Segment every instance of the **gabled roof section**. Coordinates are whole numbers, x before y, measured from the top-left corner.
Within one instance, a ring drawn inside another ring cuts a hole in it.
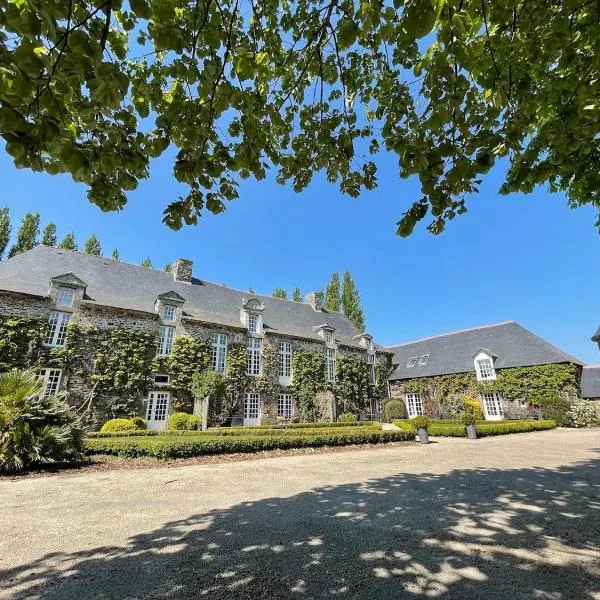
[[[599,326],[596,332],[592,338],[593,342],[594,341],[600,342],[600,326]]]
[[[586,366],[582,369],[581,388],[581,397],[585,399],[600,399],[600,365],[593,366]]]
[[[57,284],[62,285],[73,287],[78,287],[83,288],[87,287],[87,283],[78,277],[74,273],[71,272],[51,277],[50,276],[50,281]]]
[[[474,371],[474,357],[480,349],[493,348],[496,356],[495,369],[556,363],[570,363],[582,365],[581,361],[563,352],[513,321],[506,322],[453,332],[395,346],[389,347],[394,353],[393,363],[395,367],[390,379],[398,380]],[[408,359],[430,354],[426,364],[407,367]]]
[[[106,306],[155,314],[154,304],[160,294],[175,292],[185,300],[185,313],[190,317],[206,323],[240,328],[240,309],[248,293],[194,278],[191,284],[175,281],[172,273],[155,270],[78,252],[40,245],[29,251],[7,260],[0,261],[0,291],[22,293],[47,298],[49,279],[69,272],[87,283],[88,306],[93,305]],[[312,328],[323,323],[325,311],[316,312],[309,304],[254,294],[253,298],[264,304],[263,322],[265,329],[272,333],[308,339],[323,342],[321,338]],[[335,330],[338,344],[359,348],[353,337],[361,332],[341,313],[327,311],[325,319]]]
[[[160,299],[160,300],[168,302],[181,303],[185,303],[185,298],[173,290],[160,294],[156,297]]]
[[[474,359],[479,353],[483,353],[493,358],[497,358],[497,354],[496,354],[492,351],[486,348],[480,347],[474,354],[472,358]]]

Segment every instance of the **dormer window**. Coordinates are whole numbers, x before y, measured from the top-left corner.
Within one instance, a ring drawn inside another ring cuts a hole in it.
[[[325,330],[324,333],[325,341],[330,344],[333,343],[333,333],[334,332]]]
[[[417,364],[418,358],[417,356],[413,357],[410,357],[407,362],[406,364],[406,368],[413,368]]]
[[[255,314],[249,314],[248,317],[248,331],[252,333],[259,333],[259,316]]]
[[[496,374],[494,366],[494,357],[482,350],[474,358],[474,362],[476,373],[477,381],[488,381],[496,379]]]
[[[165,305],[163,308],[163,320],[167,322],[174,322],[175,320],[176,310],[175,306],[171,305]]]
[[[64,307],[73,307],[75,292],[74,288],[63,287],[61,286],[58,292],[56,305]]]

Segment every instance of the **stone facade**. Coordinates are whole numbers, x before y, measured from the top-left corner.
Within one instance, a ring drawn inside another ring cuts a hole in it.
[[[115,328],[124,327],[157,335],[160,327],[166,324],[161,318],[162,308],[165,303],[175,306],[174,319],[167,324],[174,327],[175,337],[186,336],[210,342],[212,333],[227,334],[228,344],[236,342],[247,345],[249,337],[258,337],[263,340],[263,355],[267,344],[278,351],[280,341],[291,342],[293,352],[304,350],[325,352],[326,344],[315,340],[281,335],[272,332],[252,334],[243,325],[232,327],[210,323],[187,317],[174,298],[168,299],[157,298],[155,313],[94,305],[84,299],[83,290],[79,293],[77,289],[72,307],[57,307],[57,292],[51,287],[50,294],[44,298],[9,292],[0,292],[0,320],[13,317],[35,320],[47,325],[51,311],[59,310],[71,314],[71,322],[86,330],[93,329],[98,331],[98,336],[102,337]],[[95,392],[93,375],[96,347],[89,346],[77,349],[79,355],[76,369],[65,359],[52,358],[52,351],[44,353],[44,357],[35,364],[22,363],[21,367],[62,368],[61,389],[68,393],[67,399],[75,408],[80,408],[90,402]],[[277,423],[277,393],[290,393],[290,388],[275,381],[275,394],[261,394],[261,405],[260,414],[262,423]],[[113,415],[101,401],[95,403],[94,410],[90,412],[90,419],[95,427]],[[320,395],[319,402],[322,407],[323,418],[331,419],[335,417],[334,396],[329,392]],[[367,350],[342,345],[338,345],[336,351],[341,354],[351,354],[359,357],[366,362]],[[146,416],[147,395],[143,394],[137,400],[138,414]],[[243,422],[243,399],[239,398],[239,411],[233,421],[239,423]],[[388,358],[388,353],[376,351],[376,362],[385,362]],[[170,388],[149,386],[148,391],[164,391]],[[293,406],[294,418],[299,413],[294,401]],[[252,389],[252,377],[248,377],[249,389]],[[187,277],[183,264],[184,273],[179,277]],[[176,398],[171,398],[171,406]]]

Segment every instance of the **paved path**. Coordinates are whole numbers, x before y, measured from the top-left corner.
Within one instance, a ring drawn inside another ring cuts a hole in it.
[[[0,599],[102,599],[165,598],[291,599],[508,598],[567,600],[600,599],[600,430],[558,430],[477,440],[441,439],[429,446],[385,447],[353,452],[308,455],[243,462],[169,468],[77,474],[0,481]]]

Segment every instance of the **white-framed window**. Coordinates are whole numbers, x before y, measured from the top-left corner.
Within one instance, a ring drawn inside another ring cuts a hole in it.
[[[481,358],[476,361],[477,379],[483,381],[488,380],[492,380],[496,378],[495,374],[495,370],[493,366],[492,360],[489,358]]]
[[[367,364],[369,376],[369,383],[374,386],[376,382],[375,369],[375,355],[370,353],[367,356]]]
[[[72,314],[58,311],[52,311],[49,318],[48,327],[45,339],[44,344],[48,346],[55,346],[60,347],[65,346],[66,342],[68,324]]]
[[[418,358],[418,357],[414,356],[416,357],[410,357],[407,362],[406,365],[407,368],[413,368],[417,364]]]
[[[156,374],[154,377],[154,386],[157,387],[164,387],[169,385],[170,381],[170,376],[166,374]]]
[[[262,340],[257,338],[250,338],[248,341],[248,353],[247,374],[251,376],[261,376],[261,362]]]
[[[259,315],[253,314],[248,314],[248,331],[252,333],[259,333]]]
[[[335,349],[326,349],[326,366],[327,380],[331,382],[335,381]]]
[[[292,395],[288,393],[280,393],[278,396],[277,408],[277,412],[278,416],[283,418],[284,420],[288,421],[292,419],[293,409],[293,402]]]
[[[163,308],[163,320],[166,322],[174,322],[175,320],[176,310],[175,306],[171,305],[165,305]]]
[[[44,383],[44,395],[47,396],[56,395],[59,389],[62,376],[62,369],[46,368],[40,370],[40,376]]]
[[[227,348],[227,335],[222,333],[211,333],[212,353],[212,369],[224,373],[225,371]]]
[[[422,401],[421,394],[417,393],[405,393],[405,403],[409,419],[410,418],[424,414],[423,413],[423,406]]]
[[[429,354],[425,354],[420,356],[419,355],[418,364],[420,366],[425,366],[427,363],[429,359],[430,355]]]
[[[333,333],[332,331],[325,330],[324,332],[324,336],[326,343],[331,344],[334,342],[334,338]]]
[[[279,345],[278,372],[279,377],[291,377],[292,342],[280,342]]]
[[[504,398],[502,392],[498,391],[491,392],[487,392],[483,394],[483,401],[486,420],[499,420],[503,418],[503,413],[502,402]]]
[[[159,329],[159,344],[157,354],[160,356],[167,356],[171,355],[172,351],[175,332],[175,328],[168,326],[160,326]]]
[[[75,293],[74,289],[66,287],[60,287],[58,291],[57,299],[56,304],[59,306],[69,307],[73,307]]]

